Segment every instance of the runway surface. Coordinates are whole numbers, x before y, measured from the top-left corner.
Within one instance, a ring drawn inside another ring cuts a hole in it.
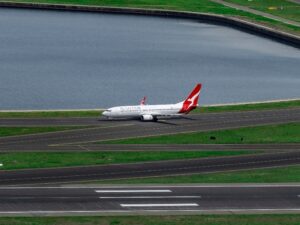
[[[104,215],[115,214],[174,214],[183,213],[187,214],[216,213],[296,213],[300,212],[300,185],[290,185],[246,184],[244,185],[218,185],[162,186],[117,186],[71,187],[25,187],[9,188],[11,187],[0,188],[0,215],[83,215],[100,214]]]
[[[47,169],[32,169],[24,170],[2,171],[0,173],[0,186],[11,185],[40,184],[67,183],[75,183],[81,181],[108,180],[115,179],[137,178],[159,176],[178,175],[198,173],[205,173],[246,169],[260,168],[282,166],[300,164],[300,151],[293,151],[291,152],[275,153],[228,157],[204,158],[196,159],[174,160],[151,162],[146,163],[116,164],[97,166],[74,167]]]
[[[115,121],[99,120],[99,118],[41,119],[0,119],[0,126],[58,126],[75,125],[92,126],[94,127],[75,130],[49,133],[0,138],[0,150],[4,151],[25,150],[58,150],[66,148],[69,149],[72,147],[65,147],[65,145],[74,145],[74,149],[79,150],[85,150],[84,145],[91,142],[135,137],[159,135],[164,134],[172,134],[184,132],[207,131],[242,127],[269,124],[276,124],[290,122],[300,121],[300,108],[295,108],[291,109],[271,110],[244,112],[210,113],[205,114],[191,115],[185,119],[173,119],[162,121],[157,123],[153,122],[145,122],[125,120],[126,121]],[[84,147],[77,147],[79,145]]]

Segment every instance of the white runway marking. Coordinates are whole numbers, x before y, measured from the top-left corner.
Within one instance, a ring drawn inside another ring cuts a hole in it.
[[[200,206],[196,203],[175,203],[173,204],[120,204],[120,206],[125,207],[193,207]]]
[[[103,197],[98,197],[101,199],[153,199],[168,198],[168,199],[173,198],[201,198],[201,196],[116,196],[118,197],[114,196],[107,196]]]
[[[166,189],[157,190],[159,189],[156,190],[154,188],[153,190],[145,189],[141,189],[139,190],[95,190],[96,193],[169,193],[173,191]]]

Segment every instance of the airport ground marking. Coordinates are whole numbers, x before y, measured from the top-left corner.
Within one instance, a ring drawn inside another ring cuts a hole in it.
[[[120,204],[121,207],[195,207],[200,206],[196,203],[176,203],[166,204],[168,203],[154,204],[151,203],[147,204]]]
[[[144,190],[142,189],[138,190],[95,190],[96,193],[169,193],[173,191],[166,189],[155,190],[154,188],[153,190],[147,189]]]
[[[201,198],[201,196],[105,196],[103,197],[98,197],[101,199],[178,199],[195,198]]]

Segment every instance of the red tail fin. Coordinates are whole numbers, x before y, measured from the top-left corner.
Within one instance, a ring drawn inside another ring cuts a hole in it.
[[[196,86],[183,103],[182,109],[178,112],[181,113],[186,113],[186,114],[190,112],[191,110],[195,109],[198,105],[198,101],[200,92],[202,85],[202,84],[198,83]]]
[[[140,100],[140,105],[145,105],[146,101],[146,97],[145,95],[141,101]]]

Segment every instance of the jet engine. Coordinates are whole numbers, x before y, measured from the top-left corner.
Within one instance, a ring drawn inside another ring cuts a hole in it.
[[[157,119],[151,115],[142,115],[141,118],[142,121],[154,121]]]

